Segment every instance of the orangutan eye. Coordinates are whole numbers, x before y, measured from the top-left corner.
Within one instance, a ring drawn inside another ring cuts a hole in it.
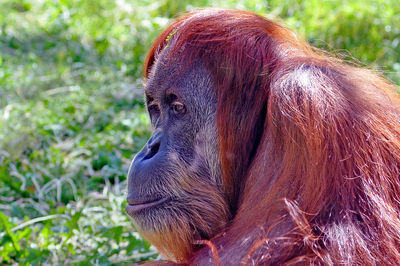
[[[181,115],[185,113],[186,112],[186,108],[185,108],[184,104],[183,104],[179,102],[175,102],[173,103],[172,104],[172,109],[175,114],[179,114]]]
[[[160,112],[160,108],[159,108],[158,104],[152,104],[148,106],[148,109],[149,113],[158,113]]]
[[[151,123],[154,124],[155,124],[155,120],[156,122],[160,115],[160,108],[158,104],[153,103],[153,104],[148,105],[148,110],[150,117]]]

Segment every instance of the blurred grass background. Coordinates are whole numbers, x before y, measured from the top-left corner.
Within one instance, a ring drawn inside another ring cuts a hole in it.
[[[395,83],[400,84],[400,0],[323,1],[319,0],[276,0],[264,1],[258,0],[220,1],[196,0],[192,1],[138,0],[1,0],[0,5],[0,264],[64,264],[95,265],[125,264],[157,257],[156,251],[137,234],[125,212],[125,196],[126,176],[131,158],[143,146],[150,134],[149,121],[143,106],[141,87],[142,63],[152,41],[173,17],[196,8],[206,6],[246,9],[271,18],[292,28],[314,45],[348,58],[356,58],[364,65],[380,71]]]

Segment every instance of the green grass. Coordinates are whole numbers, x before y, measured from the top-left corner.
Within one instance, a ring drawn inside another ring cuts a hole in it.
[[[247,9],[280,21],[298,32],[312,44],[348,58],[357,58],[365,65],[379,71],[400,85],[400,2],[396,0],[341,1],[299,0],[184,1],[94,0],[81,1],[77,0],[2,0],[0,4],[0,264],[125,264],[157,257],[154,249],[139,236],[124,211],[125,201],[126,174],[132,157],[143,146],[150,134],[149,121],[143,106],[141,87],[142,65],[147,50],[152,41],[168,23],[170,18],[201,6],[209,6]]]

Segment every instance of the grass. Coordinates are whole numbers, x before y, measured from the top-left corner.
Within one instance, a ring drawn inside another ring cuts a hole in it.
[[[152,41],[168,23],[170,18],[202,6],[247,9],[281,22],[298,32],[311,43],[346,58],[357,58],[365,65],[381,72],[396,83],[400,85],[400,2],[396,0],[339,1],[297,0],[278,1],[244,0],[213,1],[199,0],[192,1],[108,0],[5,0],[0,2],[0,264],[37,264],[128,264],[157,257],[155,250],[138,235],[124,211],[125,201],[126,174],[132,157],[145,143],[150,134],[149,121],[143,106],[141,87],[142,65],[146,52]]]

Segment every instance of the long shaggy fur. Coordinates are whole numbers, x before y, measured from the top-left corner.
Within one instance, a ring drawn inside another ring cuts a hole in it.
[[[215,262],[216,251],[222,265],[242,263],[246,265],[296,263],[331,264],[397,264],[400,260],[400,117],[398,100],[394,94],[395,87],[372,71],[347,64],[311,47],[286,28],[254,14],[242,11],[206,9],[189,14],[177,20],[157,38],[146,60],[145,71],[147,76],[158,53],[168,46],[170,58],[178,57],[187,65],[201,61],[212,74],[218,97],[217,121],[223,189],[222,196],[229,204],[231,222],[212,236],[211,241],[214,251],[208,246],[194,253],[188,242],[182,241],[173,246],[164,247],[171,253],[184,257],[184,261],[196,264]],[[210,193],[210,200],[221,202],[220,196]],[[174,229],[169,238],[178,238],[179,228]],[[201,183],[195,186],[205,193]]]

